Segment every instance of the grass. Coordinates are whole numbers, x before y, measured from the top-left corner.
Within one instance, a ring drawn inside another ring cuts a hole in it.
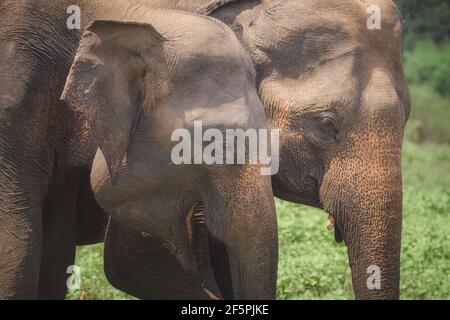
[[[119,300],[132,299],[134,298],[122,292],[117,290],[110,285],[105,276],[103,269],[103,244],[80,247],[77,250],[76,265],[81,268],[81,290],[69,290],[66,299],[75,300]]]
[[[401,266],[401,298],[406,299],[450,299],[450,176],[450,145],[419,145],[406,141],[404,149],[404,215]],[[321,211],[288,203],[278,202],[278,210],[280,226],[280,251],[278,295],[279,299],[353,299],[353,294],[345,247],[334,242],[332,233],[325,230],[326,216]]]
[[[450,299],[450,175],[450,146],[429,144],[421,145],[406,141],[404,148],[404,219],[401,272],[401,298],[406,299]],[[345,246],[335,243],[332,232],[327,231],[325,227],[327,216],[322,211],[277,200],[277,207],[279,219],[280,253],[278,283],[278,299],[353,299],[353,294]],[[102,262],[102,245],[78,248],[76,264],[82,268],[82,289],[68,294],[68,299],[129,299],[132,298],[112,288],[105,279]]]

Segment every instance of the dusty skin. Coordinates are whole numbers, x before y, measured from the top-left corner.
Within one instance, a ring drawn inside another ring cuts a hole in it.
[[[348,248],[349,263],[352,271],[353,287],[357,299],[397,299],[399,295],[399,273],[402,215],[401,151],[404,127],[410,112],[409,96],[403,75],[401,55],[401,24],[393,1],[370,1],[342,0],[301,1],[287,0],[247,1],[243,0],[216,8],[209,13],[226,23],[232,28],[251,57],[257,73],[257,89],[271,126],[280,129],[280,173],[272,178],[273,193],[279,198],[324,209],[330,217],[329,227],[334,229],[336,241],[344,241]],[[142,298],[153,297],[147,290],[157,277],[158,272],[152,276],[144,266],[158,252],[158,240],[153,237],[147,238],[112,221],[107,234],[105,255],[111,282],[124,291]],[[224,297],[233,298],[232,286],[227,263],[226,247],[213,237],[209,237],[209,254],[216,279]],[[366,12],[369,5],[377,5],[381,10],[381,29],[367,29],[367,19],[372,15]],[[367,287],[368,269],[377,265],[381,271],[381,290],[371,290]],[[138,277],[132,280],[125,270],[132,270]],[[129,259],[121,259],[137,251],[141,254]],[[201,224],[193,229],[202,230]]]
[[[275,298],[277,251],[277,230],[270,178],[260,176],[258,166],[222,169],[185,167],[178,170],[156,168],[155,172],[168,172],[154,181],[156,185],[150,186],[145,183],[152,171],[142,163],[147,159],[141,141],[152,138],[160,156],[154,158],[154,166],[167,165],[164,155],[170,155],[170,144],[157,146],[158,141],[170,142],[170,132],[184,124],[184,112],[192,119],[200,117],[213,126],[267,128],[264,111],[256,91],[254,70],[251,61],[232,31],[219,21],[190,13],[149,9],[134,1],[78,1],[86,24],[98,19],[84,35],[77,57],[76,52],[86,25],[79,31],[66,29],[66,8],[74,2],[56,1],[3,1],[0,6],[1,40],[0,85],[9,95],[1,94],[0,175],[2,180],[0,196],[1,223],[0,242],[0,297],[7,299],[63,299],[66,292],[66,267],[73,264],[76,243],[86,244],[101,240],[105,224],[99,219],[96,229],[90,218],[101,210],[92,197],[87,177],[98,146],[100,147],[95,173],[101,178],[103,164],[107,165],[107,175],[112,177],[119,192],[125,181],[150,193],[159,186],[155,201],[148,200],[157,208],[153,222],[148,215],[140,216],[137,209],[124,216],[105,204],[108,197],[102,198],[101,184],[93,183],[100,203],[125,223],[150,229],[159,220],[159,230],[167,230],[167,235],[186,236],[185,215],[202,196],[211,199],[208,206],[214,206],[215,220],[208,218],[215,235],[234,249],[235,287],[239,298]],[[216,297],[213,278],[207,288],[202,287],[210,269],[204,265],[201,278],[190,248],[183,239],[170,238],[171,243],[161,261],[161,280],[166,286],[160,297],[183,297],[206,298]],[[244,246],[251,243],[240,235],[250,235],[261,244],[260,255],[244,256],[248,250],[240,250],[234,242]],[[120,166],[126,149],[128,162],[139,178],[137,185],[126,177]],[[74,63],[64,95],[68,106],[59,100],[72,64]],[[213,109],[230,105],[220,117]],[[103,101],[106,91],[113,103],[105,109],[107,102]],[[235,223],[232,212],[238,212],[242,220]],[[175,288],[164,283],[167,278],[173,279]],[[231,73],[228,78],[221,77],[226,71]],[[174,255],[178,260],[163,260]],[[177,186],[164,185],[172,180]],[[139,202],[139,194],[130,193]],[[150,123],[160,127],[151,130]],[[177,195],[172,191],[182,186]],[[255,221],[261,228],[253,228]],[[232,219],[221,219],[230,214]]]
[[[243,92],[242,83],[252,83],[254,99],[237,107],[253,109],[253,126],[263,125],[256,106],[261,99],[270,126],[282,129],[280,173],[272,179],[273,193],[282,199],[323,208],[333,217],[336,239],[346,241],[356,297],[362,299],[399,298],[399,259],[402,202],[400,155],[404,125],[409,115],[409,102],[401,64],[401,26],[391,1],[372,0],[383,12],[381,30],[366,30],[367,3],[363,1],[276,1],[242,0],[227,4],[222,1],[186,1],[179,7],[172,1],[76,1],[84,15],[82,30],[66,30],[68,0],[4,1],[0,5],[0,74],[0,107],[0,221],[0,287],[0,297],[12,299],[63,298],[65,294],[66,267],[73,264],[75,245],[101,241],[106,224],[103,213],[92,197],[89,184],[89,168],[99,144],[105,153],[98,153],[94,180],[111,175],[121,187],[122,156],[127,144],[138,146],[149,131],[130,120],[130,109],[120,110],[110,127],[89,108],[68,108],[59,100],[83,32],[92,20],[128,20],[135,14],[135,22],[150,24],[144,17],[153,12],[144,5],[163,6],[209,13],[232,28],[252,62],[237,65],[256,70],[256,83],[239,73],[237,82],[220,79],[230,91]],[[163,209],[159,216],[182,216],[171,233],[183,236],[173,245],[164,245],[159,236],[141,234],[125,227],[148,217],[137,209],[141,202],[125,208],[130,214],[128,220],[115,209],[113,188],[94,183],[100,203],[124,224],[111,221],[106,239],[105,264],[109,279],[117,287],[142,298],[155,298],[155,290],[164,283],[164,275],[148,267],[150,261],[167,267],[163,270],[180,276],[174,289],[164,293],[171,297],[199,292],[199,298],[239,298],[274,297],[276,236],[272,202],[259,201],[272,193],[269,182],[259,180],[250,170],[246,172],[222,173],[208,182],[219,197],[208,204],[197,190],[210,189],[187,174],[172,180],[162,175],[154,178],[177,183],[189,181],[190,199],[203,200],[193,206],[167,205],[173,199],[157,198],[150,205]],[[181,101],[184,84],[202,80],[188,78],[198,69],[189,70],[189,60],[179,59],[185,73],[167,72],[165,65],[155,60],[152,69],[169,75],[149,83],[158,81],[157,90],[145,97],[157,97],[154,103],[164,104],[165,93]],[[208,208],[220,213],[226,198],[231,211],[241,212],[257,203],[267,220],[248,214],[244,220],[224,219],[224,223],[242,228],[245,239],[233,238],[228,230],[217,230],[217,221],[208,221]],[[131,77],[143,62],[128,58],[119,47],[107,59],[127,61],[116,67],[130,68],[123,78],[109,77],[104,90],[114,90],[114,81],[132,84],[140,77]],[[148,38],[157,41],[160,35],[173,35],[174,43],[183,41],[183,29],[173,25],[154,28]],[[381,290],[367,290],[366,271],[369,265],[378,265],[382,271]],[[225,26],[211,28],[211,43],[231,40]],[[267,258],[258,272],[241,279],[236,270],[249,270],[258,265],[259,253]],[[133,191],[148,189],[145,179],[140,183],[126,182]],[[117,125],[135,133],[131,142],[121,130],[108,134]],[[199,269],[212,280],[199,290]],[[150,168],[133,161],[134,169],[146,176]],[[143,160],[150,155],[138,147],[132,155]],[[253,193],[237,194],[236,190],[247,190],[249,185],[261,187]],[[161,116],[167,108],[161,107],[144,114]],[[195,259],[183,253],[183,248],[195,248]],[[267,252],[254,249],[255,243],[262,246],[269,241]],[[117,95],[128,105],[125,93],[118,91]],[[102,63],[107,76],[112,63]],[[134,37],[126,35],[124,43],[131,43]],[[160,139],[165,131],[154,131]],[[179,86],[165,86],[174,80]],[[171,184],[161,184],[172,192]],[[233,74],[227,69],[219,74]],[[113,26],[105,24],[103,32]],[[230,245],[234,240],[240,247]],[[172,253],[180,252],[181,258]]]

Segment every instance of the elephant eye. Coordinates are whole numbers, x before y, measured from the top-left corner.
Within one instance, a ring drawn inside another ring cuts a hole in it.
[[[88,58],[84,57],[80,57],[77,62],[78,62],[79,70],[82,71],[90,71],[102,65],[102,63],[97,59]]]
[[[328,113],[321,116],[320,123],[321,127],[327,131],[332,133],[336,137],[339,133],[339,125],[338,121],[337,116],[331,113]]]

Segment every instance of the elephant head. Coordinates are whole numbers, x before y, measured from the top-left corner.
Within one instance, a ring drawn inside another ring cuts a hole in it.
[[[196,262],[205,252],[196,253],[190,242],[192,235],[186,225],[192,208],[205,205],[206,224],[212,235],[225,244],[229,255],[234,294],[234,298],[275,298],[277,259],[277,239],[276,222],[270,177],[260,175],[260,165],[207,165],[203,163],[175,165],[172,156],[173,134],[178,128],[196,134],[195,121],[202,121],[204,130],[213,129],[222,134],[227,129],[267,128],[264,109],[258,97],[254,80],[255,75],[251,60],[234,35],[224,24],[209,18],[172,11],[155,11],[144,18],[153,25],[131,22],[97,21],[87,28],[79,47],[62,96],[71,109],[85,114],[99,149],[93,165],[91,176],[92,189],[101,207],[117,221],[138,230],[143,231],[163,242],[170,260],[158,255],[151,260],[158,265],[155,279],[166,280],[150,297],[161,298],[179,297],[186,298],[207,298],[210,293],[220,298],[220,294],[214,287],[214,278],[206,272],[212,268],[202,268]],[[176,25],[166,22],[176,20]]]
[[[336,241],[346,242],[356,299],[399,298],[399,272],[402,219],[402,192],[401,151],[404,127],[410,112],[408,92],[402,72],[401,47],[402,29],[393,1],[320,0],[316,1],[286,0],[264,0],[260,1],[243,1],[212,14],[231,25],[251,56],[257,71],[257,86],[268,117],[274,127],[280,128],[280,173],[272,178],[274,193],[279,198],[325,209],[334,223]],[[366,282],[373,271],[380,271],[381,286],[372,287]]]

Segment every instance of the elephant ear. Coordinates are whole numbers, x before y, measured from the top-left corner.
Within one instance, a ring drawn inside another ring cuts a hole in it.
[[[158,79],[163,78],[162,74],[165,63],[163,53],[164,38],[150,25],[137,23],[98,20],[92,23],[85,32],[80,43],[61,98],[74,111],[83,113],[87,119],[95,141],[105,157],[113,185],[117,180],[117,174],[127,150],[139,116],[144,108],[150,110],[151,106],[143,105],[154,102],[155,88],[162,87]]]

